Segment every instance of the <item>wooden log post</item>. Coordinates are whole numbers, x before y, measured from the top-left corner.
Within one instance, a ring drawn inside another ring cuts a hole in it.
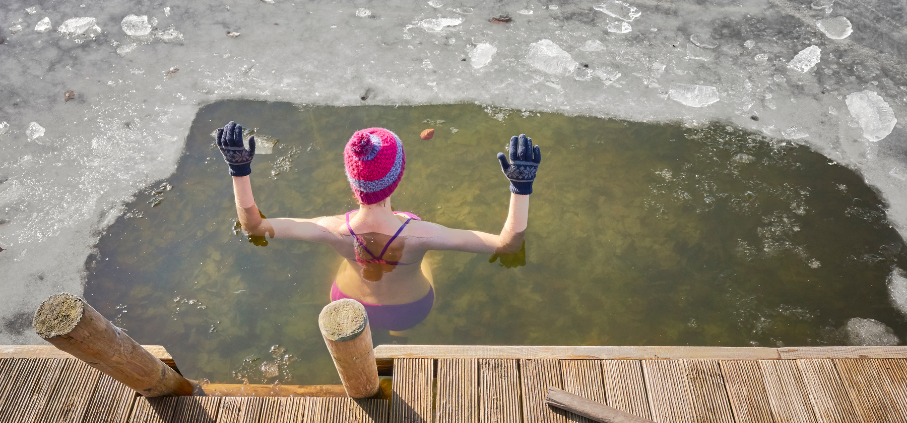
[[[40,305],[34,316],[33,325],[38,335],[59,349],[72,355],[113,378],[146,397],[153,397],[177,395],[192,395],[194,387],[191,383],[116,327],[82,299],[71,294],[63,293],[51,296]]]
[[[368,319],[365,309],[360,303],[352,299],[342,299],[333,302],[324,307],[319,316],[319,326],[325,342],[334,362],[344,387],[348,395],[353,398],[367,398],[372,397],[379,393],[379,379]]]
[[[609,406],[567,392],[553,387],[549,387],[546,399],[546,403],[550,406],[559,408],[587,418],[597,422],[608,423],[654,423],[653,421],[633,415]]]

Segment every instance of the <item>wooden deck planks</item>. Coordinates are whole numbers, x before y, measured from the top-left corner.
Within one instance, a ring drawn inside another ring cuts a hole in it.
[[[729,400],[736,423],[774,423],[765,384],[762,373],[757,362],[753,361],[723,361],[719,362],[726,386]]]
[[[391,406],[390,422],[399,423],[432,423],[432,395],[434,372],[434,359],[394,359],[393,388]]]
[[[309,399],[304,397],[273,397],[265,399],[260,417],[260,422],[277,423],[300,423],[304,422]]]
[[[758,362],[763,378],[772,414],[776,423],[814,423],[818,421],[812,407],[808,393],[799,368],[794,361],[786,360],[763,360]]]
[[[436,408],[436,423],[478,423],[478,359],[438,359],[438,378]]]
[[[563,384],[561,378],[560,361],[547,359],[535,360],[525,360],[519,360],[520,372],[520,380],[523,410],[523,419],[527,422],[554,423],[563,423],[567,421],[565,417],[568,413],[559,409],[552,408],[546,404],[547,391],[548,387],[563,389]]]
[[[734,418],[728,399],[728,395],[723,376],[718,362],[713,360],[684,360],[685,371],[691,387],[691,397],[694,407],[695,415],[694,419],[698,422],[711,422],[734,423]]]
[[[608,405],[615,408],[646,419],[652,419],[643,371],[640,360],[602,360],[603,381]]]
[[[80,360],[76,359],[65,359],[66,363],[60,374],[57,388],[45,407],[39,420],[44,422],[65,423],[72,423],[81,422],[88,408],[88,402],[100,379],[101,373]]]
[[[520,378],[517,360],[491,359],[479,359],[478,363],[479,391],[479,423],[521,423]]]
[[[819,422],[836,423],[848,423],[860,421],[831,359],[802,359],[796,361],[800,370]]]
[[[179,401],[179,397],[169,397],[147,398],[139,396],[135,398],[134,405],[129,420],[130,423],[172,423],[174,414],[178,408]]]
[[[878,369],[884,377],[881,378],[884,383],[886,388],[896,404],[901,415],[907,416],[907,364],[904,360],[888,359],[876,359]]]
[[[327,423],[331,422],[344,423],[386,423],[387,411],[387,401],[376,399],[354,400],[350,398],[338,398],[308,398],[304,423]],[[263,418],[262,423],[266,422]]]
[[[127,419],[134,400],[138,395],[131,389],[119,382],[106,375],[101,374],[95,389],[92,393],[88,402],[88,407],[83,418],[83,423],[118,423],[123,422]]]
[[[603,380],[601,362],[598,360],[561,360],[560,364],[561,368],[563,384],[563,390],[565,391],[602,404],[607,404]],[[592,423],[592,420],[569,412],[566,416],[568,421],[574,422]]]
[[[642,362],[648,396],[653,419],[658,422],[689,423],[695,422],[691,391],[689,380],[685,375],[684,362],[677,360],[654,360]]]
[[[691,346],[491,346],[459,345],[381,345],[375,348],[376,359],[382,363],[389,359],[412,358],[468,358],[489,359],[493,358],[510,359],[690,359],[737,360],[781,359],[778,350],[774,348],[754,347],[713,347]]]
[[[896,399],[887,388],[885,380],[886,376],[873,360],[859,359],[835,359],[834,365],[848,394],[854,405],[858,415],[862,421],[885,422],[902,422],[906,416],[899,416],[899,412]]]

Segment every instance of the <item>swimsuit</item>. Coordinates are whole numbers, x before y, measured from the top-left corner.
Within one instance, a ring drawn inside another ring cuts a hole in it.
[[[433,307],[434,297],[433,286],[423,298],[410,303],[394,305],[386,305],[367,303],[349,296],[340,291],[335,281],[332,286],[331,293],[331,301],[347,298],[354,299],[363,305],[368,315],[370,327],[394,331],[402,331],[413,327],[425,319]],[[383,257],[389,246],[412,219],[421,220],[417,215],[403,212],[408,218],[388,242],[378,256],[374,255],[359,238],[350,226],[349,217],[351,211],[346,214],[346,220],[348,229],[358,245],[372,257],[371,259],[362,259],[356,250],[356,261],[361,264],[367,264],[374,263],[390,265],[405,265],[416,264],[384,260]]]

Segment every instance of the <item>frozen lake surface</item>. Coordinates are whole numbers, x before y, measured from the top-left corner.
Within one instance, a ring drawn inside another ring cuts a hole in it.
[[[490,5],[480,1],[378,2],[308,2],[249,0],[229,6],[208,0],[183,3],[152,1],[5,1],[0,6],[0,147],[0,267],[4,272],[0,319],[0,344],[40,342],[29,327],[33,310],[42,299],[61,291],[82,294],[86,261],[100,237],[138,191],[174,172],[194,115],[200,106],[219,100],[241,98],[319,105],[406,105],[475,102],[496,107],[626,119],[647,122],[679,121],[690,127],[720,121],[807,146],[835,162],[854,169],[888,201],[887,220],[903,237],[907,232],[907,168],[904,126],[907,97],[907,1],[714,1],[697,4],[657,1],[503,2]],[[907,305],[907,281],[893,268],[889,280],[892,304]],[[489,21],[508,14],[509,24]]]

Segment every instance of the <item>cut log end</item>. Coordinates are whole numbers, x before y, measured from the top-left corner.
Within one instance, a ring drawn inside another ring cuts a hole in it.
[[[59,336],[68,334],[78,325],[82,318],[85,304],[82,299],[74,295],[67,293],[63,293],[53,295],[43,302],[36,311],[33,321],[33,326],[37,334],[44,339],[49,339]]]
[[[366,312],[363,306],[358,302],[352,299],[343,299],[333,302],[324,307],[319,316],[319,325],[321,332],[325,339],[337,342],[345,342],[355,339],[364,331],[367,326],[368,320]]]

